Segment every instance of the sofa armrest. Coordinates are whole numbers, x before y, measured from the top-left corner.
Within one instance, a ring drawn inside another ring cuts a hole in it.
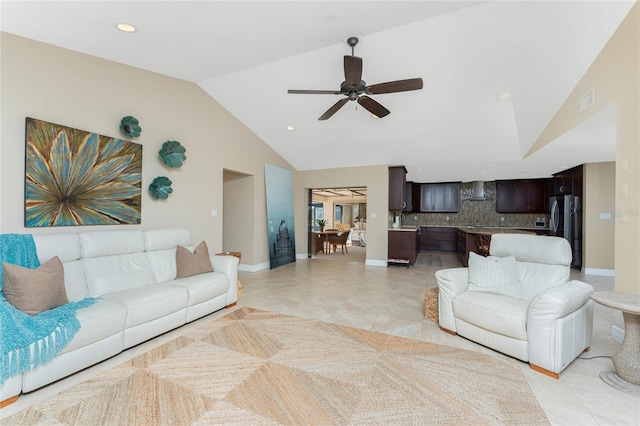
[[[529,349],[529,359],[531,363],[558,374],[563,369],[591,343],[591,338],[593,322],[593,303],[590,299],[590,295],[594,290],[592,286],[581,281],[573,280],[563,284],[547,288],[536,295],[530,303],[527,314],[527,334]]]
[[[236,303],[238,298],[237,291],[237,274],[239,261],[238,257],[226,255],[211,255],[210,258],[214,271],[225,275],[229,278],[230,286],[228,293],[227,306]]]
[[[459,294],[467,290],[468,284],[468,268],[451,268],[437,271],[435,274],[439,289],[438,301],[439,311],[439,326],[452,332],[456,332],[455,321],[453,310],[453,299]]]

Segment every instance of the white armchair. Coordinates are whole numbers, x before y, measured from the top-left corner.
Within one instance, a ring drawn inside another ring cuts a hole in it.
[[[532,369],[555,378],[579,355],[590,347],[593,327],[593,302],[588,298],[594,287],[579,281],[568,281],[571,261],[571,248],[564,238],[521,234],[494,234],[491,241],[490,256],[506,259],[509,255],[515,257],[514,279],[500,285],[513,287],[505,291],[479,289],[474,281],[469,289],[470,274],[473,282],[478,276],[478,269],[459,268],[440,270],[435,274],[439,287],[439,325],[442,330],[454,335],[459,335],[508,355],[529,363]],[[479,258],[469,266],[479,269],[477,262],[495,262],[496,258]],[[486,277],[487,270],[479,274]]]

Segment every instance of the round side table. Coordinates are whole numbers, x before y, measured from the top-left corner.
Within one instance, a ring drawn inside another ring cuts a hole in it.
[[[608,371],[600,373],[601,379],[610,385],[620,390],[631,393],[640,394],[640,295],[633,295],[608,291],[592,293],[590,297],[599,304],[622,311],[623,317],[625,324],[625,333],[623,342],[621,348],[612,358],[616,372]]]

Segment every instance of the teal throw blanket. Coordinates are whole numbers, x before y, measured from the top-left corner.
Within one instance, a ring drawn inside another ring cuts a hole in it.
[[[72,302],[51,310],[45,311],[32,317],[14,308],[0,291],[0,386],[10,377],[37,367],[50,361],[64,349],[80,329],[80,323],[77,318],[77,310],[91,305],[97,301],[93,298],[87,298],[77,302]],[[35,244],[32,236],[27,234],[0,234],[0,262],[5,262],[31,268],[39,267]],[[0,289],[3,272],[0,268]]]

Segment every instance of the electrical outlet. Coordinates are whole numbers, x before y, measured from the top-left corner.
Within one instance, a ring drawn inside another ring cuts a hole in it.
[[[500,219],[501,222],[504,222],[505,220],[504,216],[501,216]]]
[[[614,325],[612,325],[612,330],[611,335],[613,340],[620,344],[622,344],[624,339],[625,331]]]

